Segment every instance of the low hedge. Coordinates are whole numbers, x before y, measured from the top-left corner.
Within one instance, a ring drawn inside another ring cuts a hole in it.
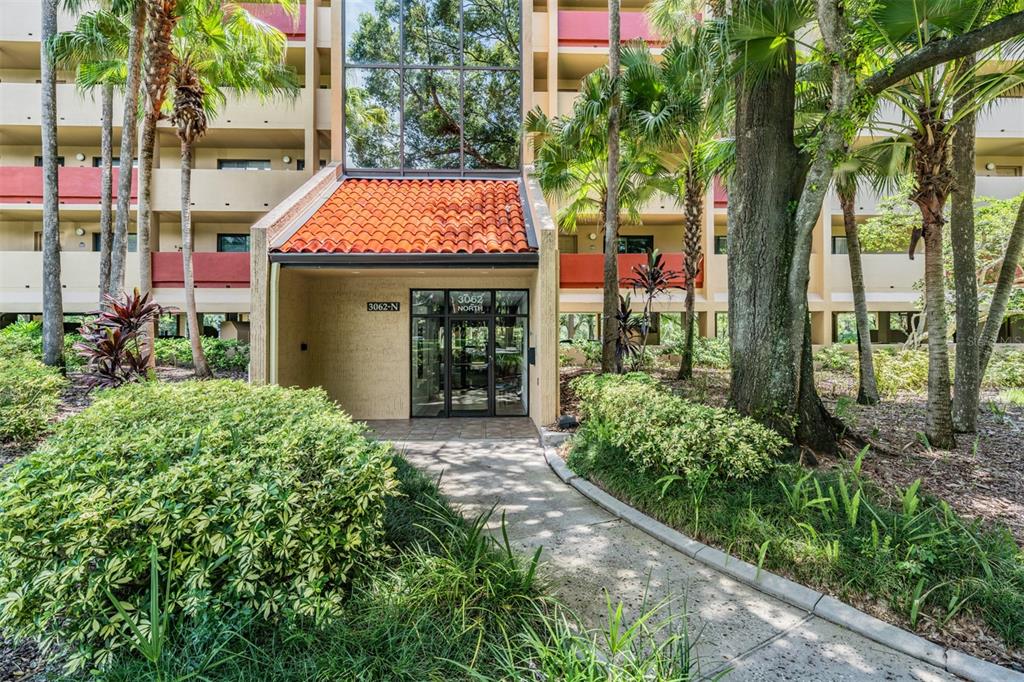
[[[691,402],[677,396],[649,375],[636,373],[624,375],[584,375],[573,380],[572,388],[580,400],[580,409],[588,434],[619,450],[636,465],[645,470],[690,477],[709,470],[716,477],[727,479],[754,479],[764,474],[781,454],[787,443],[779,434],[734,411]]]
[[[213,369],[223,371],[245,371],[249,366],[249,344],[240,341],[206,337],[201,337],[201,345],[208,362]],[[158,338],[154,344],[157,364],[184,367],[192,367],[192,355],[190,341],[186,338]]]
[[[67,382],[56,368],[48,367],[28,353],[11,355],[0,355],[0,442],[11,441],[28,441],[43,433],[56,413],[62,391]]]
[[[144,632],[149,626],[150,549],[155,543],[159,556],[162,609],[177,620],[194,614],[249,609],[268,620],[285,613],[320,619],[340,611],[356,567],[380,555],[385,506],[396,485],[388,447],[364,439],[360,427],[336,408],[323,391],[250,386],[233,380],[165,384],[149,382],[102,392],[90,407],[59,425],[53,436],[34,453],[18,461],[0,483],[0,601],[0,627],[17,637],[37,639],[48,652],[64,647],[71,670],[108,662],[113,652],[134,638],[108,596],[109,589]]]
[[[0,356],[7,357],[20,354],[27,354],[39,361],[42,357],[42,324],[38,321],[16,322],[0,330]],[[85,362],[74,348],[75,343],[81,339],[80,334],[70,333],[64,333],[64,358],[66,367],[70,369],[84,366]]]

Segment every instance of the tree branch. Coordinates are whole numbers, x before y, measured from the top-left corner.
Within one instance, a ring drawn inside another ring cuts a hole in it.
[[[1024,11],[1008,15],[981,28],[953,38],[933,42],[900,59],[869,77],[862,84],[863,89],[867,94],[876,95],[895,84],[921,71],[945,62],[972,54],[1000,42],[1021,36],[1024,32]]]

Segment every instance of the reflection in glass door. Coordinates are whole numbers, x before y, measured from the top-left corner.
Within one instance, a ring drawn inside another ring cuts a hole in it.
[[[412,417],[439,417],[446,415],[445,389],[446,353],[444,318],[438,317],[413,317],[412,325]]]
[[[483,319],[454,319],[450,321],[451,327],[451,369],[450,386],[451,414],[460,416],[486,415],[490,413],[490,377],[491,373],[490,330],[489,320]]]
[[[525,317],[503,316],[495,318],[495,350],[494,355],[495,373],[495,414],[499,416],[521,416],[527,414],[527,375],[528,371],[527,358],[527,333]]]

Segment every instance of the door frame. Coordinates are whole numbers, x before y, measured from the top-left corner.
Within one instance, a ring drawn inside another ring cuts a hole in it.
[[[409,417],[417,419],[454,418],[505,417],[529,417],[532,394],[530,388],[531,371],[529,362],[530,310],[530,289],[523,287],[518,288],[442,287],[420,287],[409,289]],[[486,321],[488,330],[488,370],[487,409],[469,414],[455,414],[452,409],[451,400],[452,345],[451,340],[453,322],[468,320]],[[413,391],[415,367],[413,352],[414,318],[440,319],[444,330],[444,363],[443,382],[444,401],[443,415],[414,415]],[[525,318],[523,360],[527,364],[524,388],[527,398],[523,415],[498,415],[496,401],[496,321],[498,317]],[[491,293],[491,313],[477,314],[450,314],[450,295],[451,291],[486,292]],[[413,296],[416,291],[441,291],[443,295],[443,313],[439,314],[414,314]],[[521,292],[526,296],[525,315],[498,315],[496,309],[498,291],[507,292]]]

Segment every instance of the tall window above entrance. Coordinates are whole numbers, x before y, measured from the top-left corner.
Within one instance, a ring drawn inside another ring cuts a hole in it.
[[[344,127],[345,165],[350,169],[414,172],[444,171],[482,173],[519,169],[521,161],[521,12],[518,0],[344,0]]]

